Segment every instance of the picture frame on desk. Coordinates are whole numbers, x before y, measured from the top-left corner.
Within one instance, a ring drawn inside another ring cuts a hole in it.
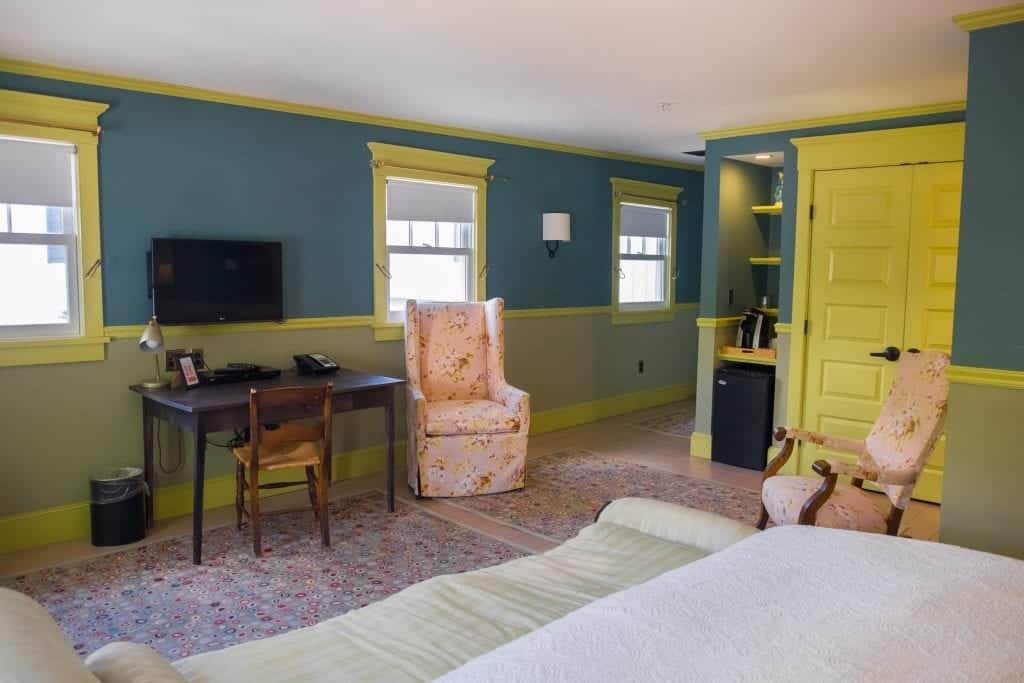
[[[195,388],[200,385],[201,381],[197,369],[197,360],[193,354],[185,354],[177,357],[177,362],[179,369],[178,382],[174,383],[189,389]]]

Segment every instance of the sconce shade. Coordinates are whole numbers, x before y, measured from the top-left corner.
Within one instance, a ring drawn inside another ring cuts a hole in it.
[[[139,346],[142,351],[156,352],[163,349],[164,341],[161,329],[155,317],[150,319],[139,341]]]
[[[570,213],[543,213],[543,241],[551,241],[570,242]]]

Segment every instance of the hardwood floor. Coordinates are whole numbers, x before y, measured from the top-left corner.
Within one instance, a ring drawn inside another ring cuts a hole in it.
[[[670,404],[530,438],[530,458],[571,448],[577,448],[667,471],[755,490],[759,489],[760,473],[689,456],[689,439],[653,431],[638,424],[643,419],[679,411],[683,404]],[[553,546],[552,541],[500,523],[447,503],[443,500],[416,500],[404,484],[404,468],[400,468],[397,494],[400,499],[455,523],[472,528],[532,552],[541,552]],[[0,576],[10,576],[111,553],[126,548],[94,548],[86,538],[28,550],[0,555]],[[938,540],[940,506],[914,501],[905,514],[901,534],[924,540]],[[159,521],[140,546],[191,533],[191,517]],[[331,488],[331,498],[383,487],[385,477],[381,474],[335,483]],[[260,505],[265,511],[305,505],[305,490],[266,498]],[[203,522],[206,529],[235,524],[232,505],[208,511]]]

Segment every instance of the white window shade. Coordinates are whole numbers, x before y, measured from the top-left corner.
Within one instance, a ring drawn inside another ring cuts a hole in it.
[[[53,207],[71,207],[73,203],[73,167],[75,147],[69,145],[0,138],[0,203]]]
[[[623,203],[621,207],[620,222],[620,236],[666,238],[668,234],[668,222],[670,214],[670,210],[656,207],[627,204]]]
[[[463,186],[392,179],[387,180],[387,221],[420,221],[450,223],[474,223],[475,188]]]

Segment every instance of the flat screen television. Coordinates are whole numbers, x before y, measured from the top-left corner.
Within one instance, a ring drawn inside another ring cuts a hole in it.
[[[281,242],[153,238],[151,272],[155,314],[160,324],[182,324],[260,321],[278,321],[283,319]]]

